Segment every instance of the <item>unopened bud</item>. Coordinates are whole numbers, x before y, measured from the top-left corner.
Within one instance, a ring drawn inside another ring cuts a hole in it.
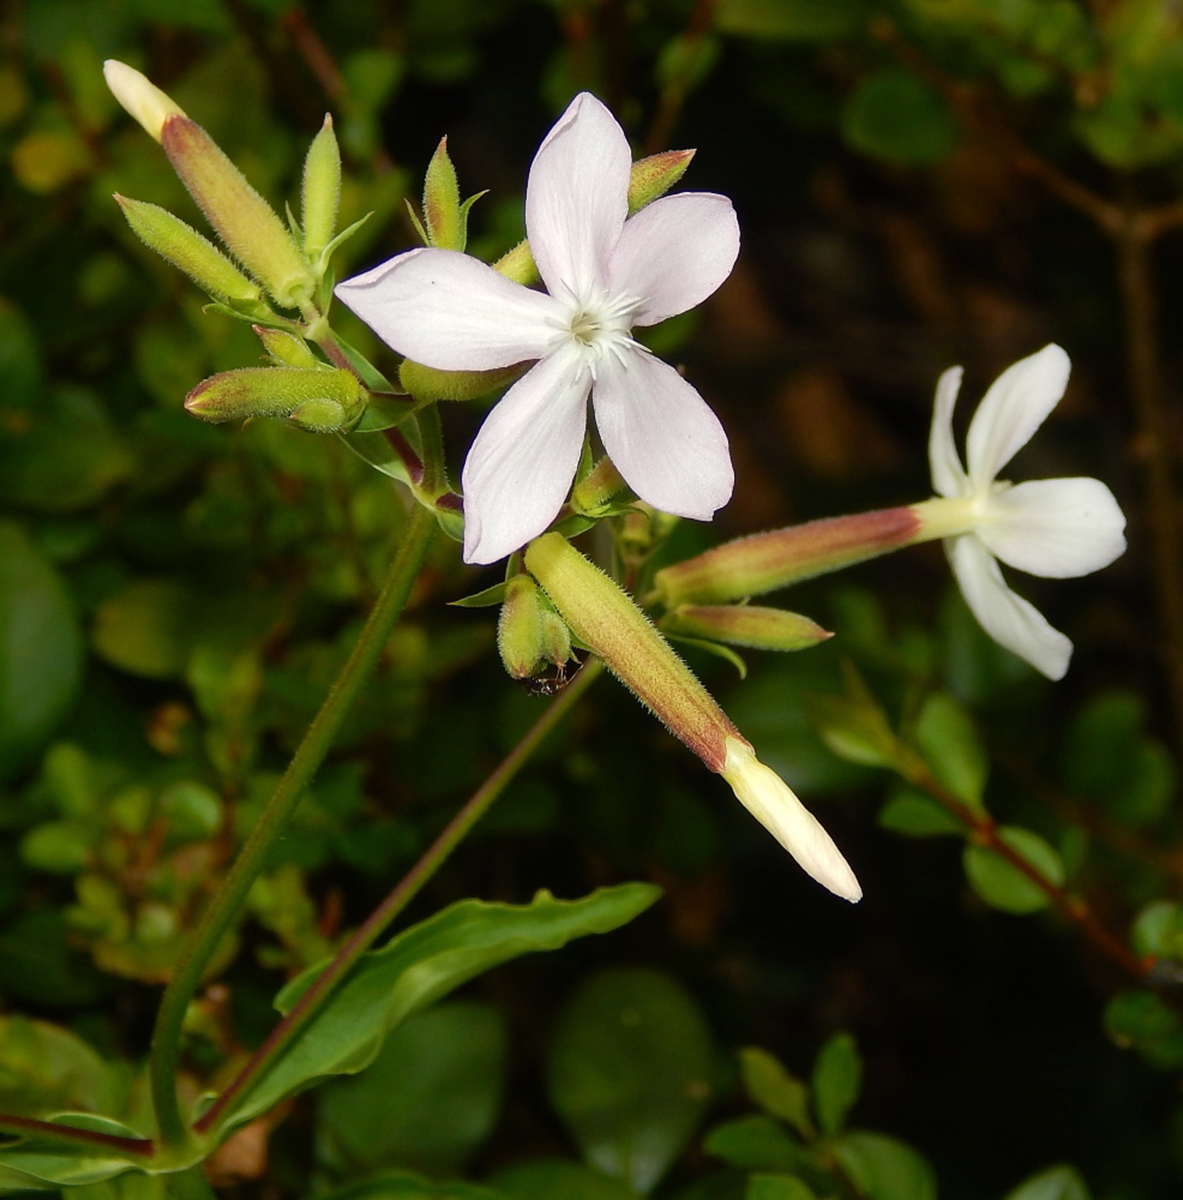
[[[794,651],[808,648],[834,636],[809,618],[800,614],[774,608],[748,605],[727,605],[713,606],[683,605],[665,615],[659,624],[668,633],[775,651]]]
[[[529,367],[528,363],[481,371],[444,371],[407,360],[401,365],[399,373],[400,383],[407,393],[419,400],[466,401],[478,398],[508,385],[518,378]]]
[[[279,305],[289,308],[297,307],[301,298],[311,296],[316,283],[297,246],[277,215],[200,125],[183,116],[170,116],[164,123],[161,141],[172,166],[215,230],[237,258],[266,288]]]
[[[115,193],[114,198],[119,205],[130,227],[146,245],[189,276],[199,286],[219,300],[235,300],[247,303],[261,301],[262,293],[258,286],[241,273],[233,263],[204,237],[170,212],[156,205],[130,199]]]
[[[592,469],[587,476],[576,484],[572,491],[571,506],[574,511],[583,515],[595,517],[600,515],[615,495],[625,488],[625,482],[609,458],[605,455]]]
[[[423,214],[430,245],[438,248],[463,251],[466,244],[466,212],[460,201],[456,172],[447,151],[447,140],[445,136],[440,142],[429,163],[425,177],[423,197]]]
[[[823,519],[796,526],[740,538],[658,572],[654,580],[657,595],[668,609],[688,603],[718,604],[768,592],[796,582],[867,560],[914,543],[922,531],[922,522],[912,508],[902,507],[844,517]]]
[[[315,264],[333,237],[336,225],[339,203],[341,180],[341,162],[339,149],[330,114],[326,115],[321,129],[312,141],[304,163],[302,194],[302,223],[304,254],[310,262]]]
[[[664,194],[681,179],[695,154],[694,150],[667,151],[634,162],[632,167],[628,192],[628,213],[632,215]]]
[[[350,427],[360,417],[365,405],[357,378],[350,372],[333,368],[303,369],[285,367],[240,368],[219,374],[202,382],[186,396],[185,407],[193,415],[215,423],[258,417],[283,417],[315,432],[329,432]]]
[[[308,369],[319,366],[318,361],[304,340],[282,330],[257,325],[252,327],[262,342],[268,354],[277,365]]]
[[[117,60],[109,59],[104,62],[103,71],[108,87],[119,103],[157,142],[161,142],[163,125],[169,116],[185,116],[183,110],[165,93],[154,85],[140,72]]]
[[[507,673],[517,681],[535,675],[542,663],[544,635],[542,618],[543,602],[534,581],[525,575],[518,575],[508,582],[499,617],[497,641],[499,652]]]

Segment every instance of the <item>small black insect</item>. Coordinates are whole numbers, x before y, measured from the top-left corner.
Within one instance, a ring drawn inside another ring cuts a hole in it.
[[[583,660],[577,660],[568,674],[568,663],[548,664],[537,674],[523,678],[519,682],[530,695],[535,696],[551,697],[564,690],[582,668]]]

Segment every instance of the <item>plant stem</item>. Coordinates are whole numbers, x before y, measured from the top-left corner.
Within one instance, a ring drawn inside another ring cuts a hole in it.
[[[404,537],[375,605],[350,655],[220,889],[210,903],[189,940],[163,998],[154,1029],[150,1070],[152,1096],[161,1138],[166,1146],[184,1146],[188,1137],[178,1104],[175,1078],[186,1009],[215,950],[236,917],[276,838],[317,771],[342,723],[379,658],[402,611],[421,566],[435,528],[434,515],[414,503]]]
[[[547,736],[574,705],[603,669],[599,660],[590,660],[564,691],[559,694],[485,782],[463,806],[411,870],[341,948],[302,997],[265,1040],[237,1076],[193,1128],[199,1134],[208,1134],[227,1113],[233,1101],[246,1095],[277,1060],[364,953],[372,946],[471,830]]]
[[[60,1141],[76,1148],[85,1147],[107,1150],[116,1154],[150,1159],[156,1149],[150,1139],[124,1137],[13,1114],[0,1113],[0,1132],[18,1135],[24,1137],[37,1137]]]
[[[1152,558],[1163,641],[1164,659],[1173,712],[1176,746],[1183,753],[1183,575],[1180,568],[1180,530],[1169,443],[1163,421],[1165,406],[1155,295],[1150,262],[1150,245],[1139,226],[1139,211],[1131,205],[1126,211],[1126,218],[1115,238],[1125,322],[1128,378],[1138,426],[1138,444],[1145,474],[1147,516],[1152,542]]]

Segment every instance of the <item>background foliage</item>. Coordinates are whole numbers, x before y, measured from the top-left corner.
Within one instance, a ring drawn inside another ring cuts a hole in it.
[[[763,756],[820,810],[859,873],[868,898],[851,910],[814,887],[712,778],[610,681],[599,683],[419,900],[416,919],[466,895],[523,904],[541,887],[565,897],[634,878],[660,883],[666,897],[625,929],[500,967],[397,1028],[369,1068],[247,1123],[210,1164],[213,1181],[252,1194],[613,1199],[640,1192],[691,1200],[866,1196],[874,1200],[1000,1197],[1028,1178],[1022,1199],[1174,1196],[1183,1176],[1180,859],[1175,755],[1183,739],[1183,601],[1176,510],[1179,187],[1183,180],[1183,17],[1163,0],[402,0],[188,0],[23,0],[0,21],[0,496],[0,1108],[38,1116],[69,1107],[145,1119],[142,1065],[155,1002],[186,930],[245,833],[345,655],[406,520],[394,488],[337,442],[269,422],[215,429],[188,418],[180,401],[205,375],[259,360],[247,326],[203,316],[196,291],[135,241],[110,197],[114,190],[198,217],[156,146],[116,108],[100,75],[108,55],[140,65],[207,128],[273,203],[294,197],[306,143],[331,109],[347,160],[342,225],[375,210],[337,269],[362,269],[415,241],[403,205],[445,133],[465,194],[489,188],[471,213],[472,251],[490,259],[520,239],[524,169],[555,113],[582,87],[609,101],[641,151],[697,146],[686,186],[733,196],[745,240],[736,274],[702,312],[661,329],[661,353],[683,363],[728,426],[741,485],[714,528],[680,528],[671,555],[758,528],[924,498],[930,391],[940,369],[960,361],[975,393],[1011,361],[1056,339],[1075,362],[1070,393],[1019,473],[1096,475],[1112,485],[1130,518],[1131,553],[1087,584],[1021,584],[1078,647],[1067,683],[1055,688],[984,639],[951,590],[939,551],[925,548],[801,587],[792,602],[840,635],[801,655],[753,661],[742,685],[724,662],[694,659]],[[408,614],[191,1014],[185,1064],[191,1095],[218,1088],[272,1024],[271,996],[355,927],[546,704],[504,678],[488,611],[444,607],[489,583],[440,538]],[[1056,899],[991,850],[995,819],[1014,852],[1060,889]],[[446,409],[449,446],[464,447],[484,404]],[[367,331],[343,319],[349,338],[393,368]],[[118,1181],[89,1185],[104,1196],[158,1186]]]

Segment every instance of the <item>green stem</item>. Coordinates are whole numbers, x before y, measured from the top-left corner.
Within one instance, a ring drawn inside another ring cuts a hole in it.
[[[177,1200],[213,1200],[215,1194],[208,1181],[201,1162],[183,1170],[167,1174],[164,1178],[166,1187],[170,1195]]]
[[[182,1029],[187,1007],[215,950],[237,916],[251,886],[262,869],[271,846],[318,769],[349,710],[379,658],[402,611],[421,566],[435,528],[435,517],[420,505],[413,505],[406,533],[376,603],[350,655],[218,893],[214,897],[190,939],[163,998],[154,1030],[150,1068],[152,1096],[161,1137],[166,1146],[183,1147],[188,1137],[178,1104],[176,1078]]]
[[[206,1136],[225,1117],[234,1101],[245,1095],[271,1068],[335,988],[451,854],[557,724],[566,715],[603,669],[599,660],[591,660],[553,702],[445,828],[421,858],[358,930],[349,938],[303,996],[276,1027],[210,1109],[194,1126],[194,1132]]]

